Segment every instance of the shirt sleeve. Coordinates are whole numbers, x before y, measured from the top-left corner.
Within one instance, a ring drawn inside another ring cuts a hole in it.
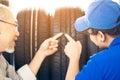
[[[37,80],[35,76],[31,70],[30,69],[28,65],[27,64],[23,66],[16,72],[20,75],[18,76],[21,76],[23,80]]]

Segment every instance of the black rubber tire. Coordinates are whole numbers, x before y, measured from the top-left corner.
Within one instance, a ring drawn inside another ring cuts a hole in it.
[[[18,27],[20,28],[18,28],[20,35],[18,38],[18,40],[16,42],[15,56],[16,64],[16,69],[17,69],[27,63],[29,63],[30,59],[31,61],[30,50],[30,26],[31,12],[29,9],[25,9],[27,10],[24,10],[18,13],[17,17],[18,21],[18,25],[19,23]]]
[[[45,11],[44,11],[40,9],[41,10],[31,9],[25,9],[18,13],[17,17],[19,25],[19,29],[20,35],[17,42],[16,42],[17,44],[15,52],[16,68],[17,69],[24,65],[24,64],[29,63],[34,56],[36,51],[38,50],[42,42],[46,39],[50,37],[50,16],[45,13]],[[49,58],[46,58],[43,63],[39,71],[37,76],[38,80],[49,80]]]
[[[52,35],[56,35],[54,34],[61,32],[67,33],[72,36],[76,41],[77,39],[77,33],[74,29],[74,24],[73,26],[75,19],[76,21],[76,17],[77,18],[84,15],[84,12],[78,8],[59,8],[61,9],[57,9],[54,16],[52,23],[51,29]],[[52,80],[65,80],[66,70],[67,72],[68,63],[69,61],[64,52],[64,46],[66,45],[67,41],[65,37],[62,37],[60,40],[60,42],[59,51],[57,52],[56,53],[53,57],[52,55],[51,63],[52,62],[51,64],[52,72],[51,74]],[[78,36],[83,39],[85,38],[83,38],[84,34],[80,34],[83,36]],[[83,41],[84,43],[84,40]]]
[[[37,48],[39,49],[40,46],[44,40],[50,37],[50,16],[46,14],[47,13],[41,10],[38,10],[38,17],[37,24],[38,22],[37,31]],[[49,63],[50,59],[51,58],[47,57],[42,64],[42,65],[39,71],[37,77],[38,75],[37,79],[38,77],[38,80],[50,80],[50,64],[49,66],[50,61]]]
[[[90,39],[88,35],[88,41],[87,39],[88,43],[88,49],[89,53],[88,51],[90,57],[92,55],[99,51],[99,49]]]

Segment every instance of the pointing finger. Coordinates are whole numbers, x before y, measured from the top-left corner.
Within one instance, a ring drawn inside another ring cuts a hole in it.
[[[65,37],[69,40],[67,41],[74,42],[75,42],[75,40],[67,34],[65,34]]]
[[[51,39],[55,40],[62,36],[63,34],[64,33],[60,33],[56,35]]]

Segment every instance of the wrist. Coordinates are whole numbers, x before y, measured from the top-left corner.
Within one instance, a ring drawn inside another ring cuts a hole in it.
[[[69,61],[71,63],[79,63],[80,58],[70,58]]]
[[[42,59],[46,58],[46,55],[42,52],[40,51],[36,51],[38,52],[34,55],[40,58],[44,58]]]

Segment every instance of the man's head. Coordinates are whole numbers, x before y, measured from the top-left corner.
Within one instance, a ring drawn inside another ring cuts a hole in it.
[[[75,27],[77,31],[83,31],[89,28],[99,29],[104,30],[111,29],[120,24],[120,20],[119,22],[118,19],[120,16],[120,5],[116,3],[111,0],[96,0],[96,1],[92,3],[89,7],[87,13],[86,11],[86,15],[77,19],[75,23]]]
[[[16,20],[13,15],[9,8],[1,4],[0,5],[0,52],[4,52],[5,51],[10,53],[14,52],[15,43],[15,39],[16,41],[18,36],[19,36],[19,32],[17,30],[17,25]]]
[[[101,33],[102,31],[102,35],[105,36],[105,34],[112,36],[115,36],[120,34],[118,30],[120,27],[120,5],[116,3],[111,0],[97,0],[95,1],[89,6],[88,11],[87,11],[85,16],[78,18],[75,22],[75,29],[80,32],[80,31],[84,31],[87,30],[90,34],[91,35],[93,36],[94,35],[94,40],[96,38],[97,40],[98,38],[95,37],[99,32]],[[102,43],[106,38],[104,37],[103,41],[102,38],[100,38]],[[92,41],[99,46],[100,44],[95,43],[95,40]],[[113,34],[110,32],[115,31]]]

